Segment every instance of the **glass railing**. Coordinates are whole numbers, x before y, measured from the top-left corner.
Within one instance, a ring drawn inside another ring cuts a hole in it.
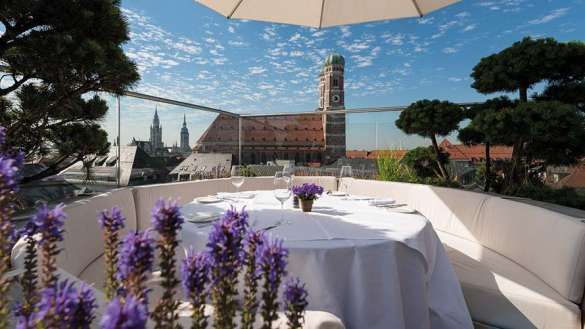
[[[109,110],[100,125],[107,133],[110,146],[98,154],[86,155],[82,161],[72,161],[53,177],[25,185],[23,208],[29,208],[39,201],[53,203],[73,200],[120,187],[168,183],[182,181],[228,177],[232,166],[239,166],[244,169],[243,174],[251,176],[273,176],[276,171],[289,167],[297,176],[338,176],[342,166],[352,166],[354,178],[379,179],[378,157],[402,158],[408,149],[429,145],[429,141],[417,136],[406,135],[394,125],[400,113],[400,109],[350,111],[346,112],[313,111],[262,115],[232,113],[175,101],[124,96],[101,95],[108,102]]]

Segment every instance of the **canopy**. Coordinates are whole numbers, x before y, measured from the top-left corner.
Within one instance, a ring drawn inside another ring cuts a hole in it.
[[[409,17],[420,17],[438,9],[459,1],[460,0],[195,0],[198,2],[216,11],[227,18],[245,19],[307,26],[318,28],[374,21],[394,19]]]

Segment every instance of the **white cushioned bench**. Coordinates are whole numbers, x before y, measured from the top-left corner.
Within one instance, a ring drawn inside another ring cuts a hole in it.
[[[583,329],[581,309],[585,284],[585,225],[581,220],[535,206],[484,194],[461,190],[413,184],[364,180],[356,180],[350,184],[350,193],[381,197],[391,197],[416,209],[430,220],[446,248],[462,287],[472,317],[481,328],[560,328]]]
[[[62,244],[62,251],[57,261],[58,266],[69,280],[73,277],[90,284],[98,290],[99,304],[103,308],[103,295],[99,290],[103,290],[105,279],[105,271],[103,255],[104,251],[102,232],[97,221],[97,214],[103,210],[109,210],[115,206],[120,207],[126,219],[126,226],[121,235],[131,230],[143,230],[151,226],[151,211],[158,198],[175,199],[181,204],[191,202],[194,198],[221,192],[236,192],[229,179],[213,179],[215,180],[196,181],[162,184],[118,189],[66,205],[64,210],[69,217],[65,222],[65,232]],[[325,312],[307,311],[304,329],[344,329],[343,325],[339,319],[333,315]],[[246,179],[241,190],[268,190],[274,188],[273,177],[255,177]],[[23,268],[24,256],[24,245],[21,240],[12,251],[12,267],[18,270]],[[321,184],[330,187],[336,186],[336,179],[332,177],[323,177]],[[315,177],[298,179],[298,183],[311,181]],[[283,321],[274,328],[286,328]],[[93,327],[98,328],[97,320]]]

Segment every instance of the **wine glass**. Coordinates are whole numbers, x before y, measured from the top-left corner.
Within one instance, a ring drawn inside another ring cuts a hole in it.
[[[282,172],[282,176],[285,181],[287,185],[287,187],[290,187],[292,184],[294,178],[293,173],[292,167],[285,167]]]
[[[349,189],[351,181],[353,178],[352,166],[342,166],[340,173],[340,177],[344,190],[347,195],[349,195]]]
[[[292,194],[291,190],[289,186],[290,180],[290,176],[288,179],[284,173],[279,171],[275,173],[274,184],[276,188],[273,192],[276,199],[280,202],[281,206],[281,213],[279,223],[280,224],[284,223],[283,218],[284,214],[284,203],[290,198]],[[289,224],[288,220],[286,224]],[[284,186],[286,188],[281,188]]]
[[[238,194],[239,194],[240,187],[243,185],[244,181],[244,176],[242,176],[242,174],[240,166],[232,166],[231,171],[231,175],[230,179],[231,183],[236,189]]]

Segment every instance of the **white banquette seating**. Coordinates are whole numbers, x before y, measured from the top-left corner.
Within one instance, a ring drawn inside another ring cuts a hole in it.
[[[472,317],[478,328],[555,329],[585,329],[582,322],[582,311],[585,282],[585,224],[579,219],[534,206],[485,194],[423,185],[365,180],[355,180],[349,185],[350,193],[378,197],[391,197],[414,208],[429,219],[445,246],[460,282]],[[176,198],[182,204],[190,202],[193,198],[218,192],[235,191],[228,178],[211,180],[144,186],[116,190],[67,205],[66,211],[70,218],[66,223],[66,235],[58,265],[64,270],[98,288],[103,287],[103,247],[101,232],[95,219],[98,212],[115,206],[121,207],[127,219],[126,230],[145,229],[150,226],[150,211],[158,198]],[[334,316],[320,312],[311,313],[310,328],[343,328],[342,324]],[[241,190],[267,190],[273,188],[273,177],[247,178]],[[337,190],[337,180],[333,177],[295,177],[295,184],[317,182],[329,190]],[[15,260],[18,268],[22,255]]]
[[[97,216],[100,211],[116,206],[120,208],[126,218],[124,232],[135,230],[143,230],[151,226],[150,218],[151,210],[158,198],[172,198],[183,204],[190,202],[196,197],[204,196],[218,192],[235,191],[228,178],[204,181],[196,181],[144,186],[119,189],[68,204],[65,208],[68,218],[65,223],[65,231],[61,254],[58,259],[58,266],[62,278],[74,279],[88,283],[97,289],[98,306],[102,310],[104,306],[102,288],[104,287],[105,277],[103,254],[104,250],[101,230],[97,221]],[[304,329],[344,329],[343,325],[339,319],[333,315],[325,312],[310,311],[306,314]],[[273,188],[273,177],[259,177],[246,180],[241,190],[265,190]],[[22,271],[24,259],[24,246],[23,241],[19,241],[13,250],[12,265],[16,272]],[[333,190],[336,186],[336,178],[324,178],[319,182]],[[281,313],[277,328],[286,328],[286,324]],[[181,322],[189,323],[188,315],[180,315]],[[151,295],[156,296],[160,293],[153,285],[154,290]],[[298,183],[311,180],[299,177]]]
[[[585,281],[585,225],[582,220],[535,206],[490,195],[453,189],[413,184],[364,180],[356,180],[350,184],[350,193],[379,197],[391,197],[414,208],[430,220],[435,230],[445,246],[460,282],[472,317],[478,328],[515,328],[582,329],[582,310]]]

